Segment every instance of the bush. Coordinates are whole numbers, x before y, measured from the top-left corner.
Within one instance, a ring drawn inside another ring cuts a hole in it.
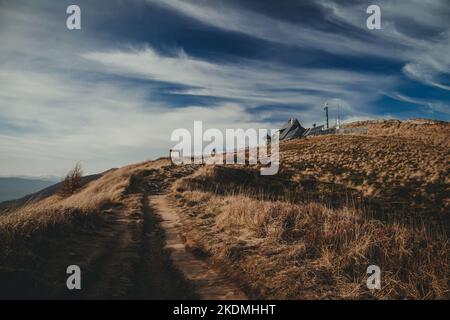
[[[62,181],[58,194],[65,197],[74,194],[82,185],[82,179],[83,175],[82,170],[80,163],[77,163],[74,168],[70,171],[68,173],[63,181]]]

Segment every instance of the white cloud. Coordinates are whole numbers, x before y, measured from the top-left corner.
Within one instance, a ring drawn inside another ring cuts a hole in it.
[[[434,113],[435,111],[449,115],[450,115],[450,110],[449,106],[442,102],[433,100],[428,100],[415,98],[396,92],[389,93],[387,92],[382,92],[380,93],[392,99],[403,102],[420,106],[426,107],[424,111],[431,113]]]
[[[0,15],[2,46],[0,50],[0,175],[41,174],[62,175],[78,161],[82,161],[87,172],[95,172],[167,154],[172,144],[169,140],[172,129],[192,126],[194,120],[203,120],[206,127],[227,128],[271,127],[274,118],[297,116],[305,126],[323,121],[322,105],[327,100],[341,106],[344,119],[373,117],[370,108],[380,92],[396,85],[397,79],[371,74],[332,69],[287,67],[265,61],[236,60],[232,63],[216,63],[191,57],[180,49],[176,55],[164,56],[150,47],[123,49],[123,44],[108,44],[117,49],[107,50],[101,45],[101,39],[91,38],[92,32],[76,35],[64,29],[64,24],[50,18],[31,4],[18,10],[2,4]],[[276,20],[259,14],[238,10],[225,6],[219,10],[213,9],[205,2],[201,5],[194,5],[190,2],[173,1],[161,4],[215,27],[282,44],[322,49],[341,54],[405,57],[395,49],[383,50],[371,43]],[[207,106],[186,106],[177,109],[169,103],[155,102],[152,98],[156,92],[152,88],[127,85],[124,76],[139,79],[160,81],[186,86],[166,93],[213,96],[228,101]],[[440,67],[448,67],[448,61],[429,53],[420,60],[409,60],[410,66],[404,69],[421,81],[434,82]],[[436,72],[426,79],[416,66],[422,60]],[[105,77],[98,81],[86,75],[88,71]],[[281,106],[258,112],[254,111],[263,105]],[[299,105],[299,111],[292,111],[292,105]],[[118,77],[124,81],[104,80]]]
[[[440,74],[450,74],[449,49],[450,42],[448,34],[450,30],[448,19],[449,8],[447,1],[380,1],[376,3],[382,8],[382,30],[371,32],[367,30],[365,21],[367,17],[365,11],[367,3],[350,3],[345,5],[330,1],[316,1],[324,8],[328,10],[327,19],[338,23],[344,23],[353,27],[360,32],[358,38],[347,35],[342,35],[338,31],[332,32],[321,31],[304,25],[274,19],[270,17],[221,3],[214,3],[214,8],[209,2],[198,2],[175,0],[146,0],[148,1],[169,8],[206,24],[229,31],[237,32],[261,39],[286,45],[317,49],[337,54],[374,56],[405,61],[404,73],[410,78],[441,89],[449,90],[449,86],[441,83],[437,80]],[[409,21],[414,26],[419,25],[430,28],[435,28],[444,32],[438,39],[429,39],[411,36],[400,31],[396,24],[397,20]]]
[[[204,23],[222,29],[237,32],[261,39],[286,45],[317,49],[336,54],[374,56],[395,60],[405,61],[404,73],[410,78],[444,90],[449,90],[449,86],[439,82],[439,75],[444,74],[450,74],[449,54],[450,50],[450,27],[448,17],[450,10],[446,0],[438,1],[380,1],[376,3],[382,8],[382,30],[370,32],[366,27],[367,16],[365,12],[368,4],[363,2],[357,3],[342,4],[331,1],[317,1],[328,13],[325,18],[337,24],[345,24],[354,28],[358,33],[358,37],[340,34],[337,30],[330,32],[323,31],[311,28],[306,25],[277,20],[267,16],[220,3],[214,3],[214,7],[208,2],[194,2],[187,0],[146,0],[171,9]],[[396,24],[398,20],[408,21],[411,25],[437,29],[444,33],[436,39],[430,39],[410,36],[400,31]]]
[[[64,174],[77,160],[82,160],[89,172],[101,171],[111,167],[167,154],[172,143],[169,136],[174,129],[191,126],[194,120],[203,120],[206,126],[222,129],[240,127],[268,127],[267,123],[261,121],[248,114],[244,108],[238,105],[226,104],[208,107],[188,107],[177,109],[172,109],[148,102],[141,90],[135,90],[110,84],[87,83],[65,77],[31,72],[12,75],[3,71],[0,75],[0,81],[8,80],[7,85],[0,88],[0,97],[9,97],[0,99],[0,107],[2,114],[0,121],[21,128],[10,133],[6,132],[0,134],[0,175],[13,174],[21,174],[26,164],[28,174]]]
[[[440,82],[441,75],[450,75],[450,23],[448,17],[450,13],[450,7],[447,0],[425,1],[421,0],[405,1],[389,1],[378,1],[382,14],[382,29],[370,33],[371,37],[381,40],[380,45],[376,50],[383,51],[383,44],[398,45],[404,47],[401,53],[397,55],[406,63],[402,70],[405,75],[412,79],[443,90],[450,90],[450,86]],[[319,1],[318,3],[328,10],[327,19],[333,21],[347,24],[366,33],[364,20],[365,16],[358,14],[364,7],[364,3],[342,5],[332,1]],[[409,24],[408,29],[413,29],[419,26],[423,28],[434,28],[436,36],[432,38],[428,37],[412,36],[400,31],[398,25],[398,21]]]
[[[335,54],[346,55],[359,55],[376,56],[390,58],[394,58],[402,54],[402,51],[394,47],[389,47],[382,50],[368,39],[363,40],[334,32],[328,32],[311,28],[304,24],[296,24],[276,19],[240,8],[236,8],[224,2],[214,3],[206,1],[196,2],[185,0],[147,0],[147,1],[176,11],[204,23],[218,28],[251,36],[260,39],[291,46],[295,46],[303,48],[312,48]]]
[[[4,65],[0,74],[0,96],[1,122],[13,127],[12,132],[2,132],[0,140],[0,160],[1,168],[0,175],[11,174],[23,174],[26,167],[27,174],[63,174],[77,161],[82,160],[88,172],[98,172],[109,168],[166,154],[172,144],[169,140],[172,130],[183,127],[190,129],[194,120],[203,120],[206,126],[221,129],[243,127],[268,128],[275,124],[265,120],[284,111],[275,110],[254,114],[246,107],[259,105],[254,101],[284,104],[296,102],[310,108],[299,112],[300,120],[307,125],[323,119],[321,106],[328,94],[331,99],[335,94],[346,98],[339,100],[343,110],[350,114],[364,116],[364,112],[353,108],[345,99],[357,105],[373,92],[373,87],[381,78],[340,70],[305,69],[289,70],[281,66],[249,61],[236,64],[216,64],[192,58],[182,52],[172,57],[161,56],[151,49],[136,50],[86,53],[82,56],[90,61],[89,68],[102,72],[168,82],[197,87],[195,94],[203,90],[216,97],[243,98],[242,103],[223,103],[206,107],[195,106],[180,108],[172,108],[152,101],[150,92],[143,88],[135,88],[108,81],[96,82],[92,80],[82,79],[63,73],[35,70],[18,70],[16,66]],[[362,89],[356,96],[350,88],[357,85]],[[302,89],[320,90],[316,94],[297,91]],[[281,88],[290,88],[287,92],[277,93],[272,91]],[[286,117],[292,116],[292,112],[285,111]]]
[[[443,83],[442,78],[446,76],[447,78],[450,77],[450,39],[448,39],[448,44],[440,44],[430,45],[429,49],[426,52],[418,54],[408,63],[404,66],[402,70],[405,75],[412,79],[433,87],[449,91],[450,89],[450,85]]]
[[[395,83],[396,79],[378,75],[368,74],[336,69],[301,68],[287,67],[268,62],[260,62],[252,60],[246,60],[217,64],[190,57],[183,52],[170,57],[159,55],[151,47],[139,50],[96,52],[87,53],[82,56],[89,60],[103,65],[102,71],[117,74],[174,83],[188,87],[171,93],[177,93],[203,95],[233,99],[242,99],[248,104],[256,103],[297,104],[311,108],[323,104],[327,99],[331,99],[337,96],[354,106],[363,101],[367,102],[376,98],[377,94],[374,88],[382,86],[389,86]],[[354,91],[355,85],[359,88],[358,92]],[[353,108],[354,113],[359,111]]]

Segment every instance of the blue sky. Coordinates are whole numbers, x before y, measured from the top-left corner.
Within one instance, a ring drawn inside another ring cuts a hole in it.
[[[170,135],[175,128],[192,128],[193,120],[204,120],[204,127],[227,128],[276,128],[288,118],[296,117],[306,126],[324,121],[322,106],[327,102],[334,118],[339,104],[344,121],[381,118],[405,119],[421,117],[450,120],[450,5],[449,1],[298,1],[218,1],[144,0],[76,1],[0,1],[0,175],[62,175],[79,160],[87,172],[95,172],[167,154],[171,146]],[[66,29],[66,7],[75,3],[81,7],[82,30]],[[381,7],[381,30],[368,30],[366,9],[372,3]]]

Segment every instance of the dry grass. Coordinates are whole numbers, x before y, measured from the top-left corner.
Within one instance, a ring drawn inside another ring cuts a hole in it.
[[[164,249],[164,237],[157,220],[149,210],[146,195],[159,192],[179,176],[192,173],[193,168],[172,166],[168,159],[155,160],[108,171],[95,181],[91,180],[70,196],[54,195],[0,215],[0,298],[52,298],[81,298],[85,299],[112,298],[177,298],[196,297],[177,270],[170,266],[169,257]],[[66,267],[75,263],[83,270],[83,290],[75,292],[66,290]]]
[[[355,128],[356,127],[363,127],[368,128],[367,135],[372,136],[394,137],[406,139],[412,141],[417,141],[423,144],[439,146],[447,148],[450,148],[450,141],[448,137],[450,136],[450,126],[448,122],[425,119],[413,119],[405,121],[393,120],[380,120],[358,121],[345,125],[345,127]]]
[[[150,170],[166,165],[171,162],[163,159],[155,161],[142,163],[128,166],[118,169],[108,171],[100,178],[84,186],[71,196],[65,197],[56,194],[37,202],[28,203],[26,205],[6,214],[0,215],[0,246],[3,250],[3,255],[7,252],[15,254],[14,246],[36,236],[37,237],[45,236],[45,234],[59,228],[64,229],[68,229],[75,224],[95,223],[101,218],[102,208],[108,205],[113,205],[121,202],[123,197],[130,185],[130,181],[133,175],[143,170]]]
[[[173,187],[172,198],[183,211],[188,244],[194,249],[210,256],[243,284],[251,295],[264,298],[292,299],[305,298],[383,299],[404,298],[416,299],[449,298],[448,233],[450,199],[449,148],[449,123],[380,121],[357,123],[349,126],[368,126],[368,135],[323,136],[290,141],[281,144],[281,167],[278,175],[262,177],[256,167],[210,166],[202,168],[189,177],[178,179]],[[159,181],[165,187],[178,178],[192,172],[195,168],[172,168],[167,158],[108,171],[100,178],[85,185],[67,198],[55,195],[0,215],[0,267],[8,266],[15,270],[45,259],[41,252],[54,252],[48,248],[57,238],[69,242],[71,237],[77,237],[76,230],[85,230],[108,218],[103,209],[130,201],[143,185],[149,190],[161,191],[153,181]],[[370,291],[365,287],[366,267],[372,264],[380,265],[382,272],[382,290]]]
[[[366,217],[362,211],[347,208],[333,209],[317,203],[294,204],[283,201],[261,201],[243,195],[223,196],[201,191],[175,192],[176,203],[183,208],[188,243],[194,251],[204,252],[220,265],[226,265],[231,275],[236,277],[257,297],[273,299],[317,299],[330,298],[357,299],[368,298],[391,299],[405,298],[414,299],[449,298],[448,283],[448,238],[443,234],[431,233],[425,225],[416,229],[395,223],[387,223]],[[382,273],[382,290],[372,292],[365,287],[366,269],[371,263],[380,266]],[[174,188],[181,191],[179,182]]]
[[[371,121],[351,124],[350,127],[368,126],[368,134],[333,135],[299,139],[281,143],[281,168],[277,176],[261,177],[255,167],[207,166],[174,184],[172,194],[175,204],[181,208],[185,219],[187,241],[194,251],[202,252],[227,269],[232,276],[237,277],[255,297],[285,299],[367,299],[449,299],[449,241],[448,237],[450,200],[449,149],[450,125],[446,123],[423,121]],[[382,273],[382,290],[369,291],[366,286],[367,267],[373,264],[380,266]]]
[[[449,171],[450,149],[443,145],[425,144],[419,141],[405,138],[392,137],[343,135],[315,137],[308,139],[290,141],[281,145],[282,173],[290,176],[291,180],[299,182],[307,180],[311,180],[322,183],[329,183],[359,192],[364,197],[383,206],[388,210],[402,208],[406,211],[432,215],[442,215],[448,212],[450,208],[450,178]]]

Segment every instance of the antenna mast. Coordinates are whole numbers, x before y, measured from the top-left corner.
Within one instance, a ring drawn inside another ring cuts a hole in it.
[[[326,128],[329,129],[329,120],[328,107],[326,102],[325,105],[324,109],[326,112]]]
[[[337,123],[337,128],[339,131],[340,127],[340,104],[338,104],[338,108]]]

